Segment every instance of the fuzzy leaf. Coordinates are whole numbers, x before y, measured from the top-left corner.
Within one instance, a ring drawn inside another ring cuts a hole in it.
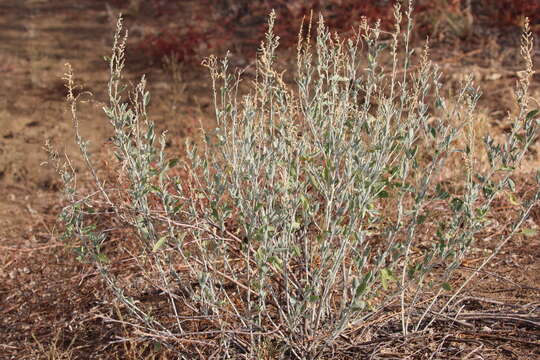
[[[382,284],[383,287],[386,291],[388,288],[389,282],[396,281],[396,280],[391,271],[391,270],[385,268],[380,271],[380,272]]]
[[[527,237],[532,237],[537,235],[538,234],[538,230],[536,229],[526,228],[521,231],[521,234]]]
[[[540,110],[536,109],[531,111],[526,115],[526,121],[529,121],[538,115],[539,111]]]
[[[451,291],[452,289],[451,285],[449,283],[445,282],[442,284],[442,288],[447,291]]]
[[[167,236],[163,236],[155,243],[152,249],[152,252],[157,252],[163,245],[166,241],[167,240]]]

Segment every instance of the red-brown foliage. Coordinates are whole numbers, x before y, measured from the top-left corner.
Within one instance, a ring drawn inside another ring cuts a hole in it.
[[[540,23],[540,0],[482,0],[480,4],[490,11],[495,25],[514,25],[521,26],[522,18],[525,17],[530,17],[531,23],[536,24]]]
[[[298,30],[303,18],[308,18],[312,12],[316,18],[321,13],[332,30],[344,34],[354,32],[364,16],[372,22],[380,18],[382,29],[390,30],[393,26],[393,0],[210,0],[193,0],[182,2],[180,7],[175,0],[152,0],[148,3],[152,11],[152,16],[159,18],[166,15],[170,20],[176,12],[190,10],[192,14],[190,23],[181,27],[161,29],[155,33],[144,37],[139,43],[139,47],[151,60],[158,61],[164,56],[175,54],[179,61],[199,60],[204,54],[198,53],[201,48],[223,47],[228,49],[233,45],[247,45],[245,56],[252,56],[257,47],[259,37],[253,37],[252,34],[261,34],[265,31],[267,14],[273,9],[278,13],[275,31],[280,37],[283,46],[291,46],[296,42]],[[472,16],[482,15],[496,26],[521,25],[523,16],[531,17],[532,23],[539,22],[533,18],[540,13],[540,0],[472,0]],[[450,14],[458,18],[466,15],[467,0],[416,0],[414,4],[415,34],[422,38],[436,30],[440,30],[440,21]],[[211,18],[220,19],[210,27],[208,22],[200,22],[201,18]],[[112,0],[117,5],[126,4],[129,0]],[[533,26],[533,30],[540,30],[540,26]],[[242,35],[249,28],[249,36]],[[403,10],[407,7],[404,1]]]
[[[184,62],[192,61],[202,45],[208,46],[208,40],[206,34],[195,29],[188,29],[184,31],[178,28],[172,29],[165,29],[155,34],[147,35],[139,42],[138,47],[150,58],[154,60],[159,60],[166,56],[174,56],[177,61]]]

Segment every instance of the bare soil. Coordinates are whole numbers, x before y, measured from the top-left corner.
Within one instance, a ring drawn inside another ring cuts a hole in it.
[[[91,94],[83,94],[79,110],[82,135],[90,141],[97,169],[106,169],[111,153],[107,145],[111,129],[101,109],[106,100],[107,65],[102,57],[109,55],[118,8],[106,6],[106,2],[90,0],[66,1],[26,0],[3,0],[0,4],[0,188],[0,359],[77,358],[130,358],[131,350],[111,343],[127,329],[102,321],[102,314],[114,315],[107,304],[111,298],[92,269],[76,261],[71,249],[60,239],[56,217],[62,206],[60,181],[54,169],[47,164],[47,155],[43,148],[47,138],[60,153],[68,153],[77,169],[84,169],[75,144],[70,111],[65,101],[66,91],[62,79],[66,62],[72,65],[78,83]],[[540,238],[517,235],[466,291],[469,297],[464,309],[478,314],[469,320],[474,326],[473,330],[450,326],[428,338],[383,338],[356,348],[357,355],[378,348],[380,357],[395,358],[422,348],[436,350],[438,346],[447,346],[450,358],[507,359],[540,359]],[[508,130],[507,112],[514,111],[512,91],[519,68],[519,29],[505,30],[482,28],[480,23],[471,37],[465,40],[441,38],[435,41],[432,52],[451,84],[459,82],[465,74],[472,73],[484,92],[480,107],[488,130],[500,134]],[[213,127],[210,85],[206,71],[196,62],[185,64],[182,72],[185,88],[181,94],[175,93],[168,73],[158,64],[153,64],[128,46],[127,79],[134,82],[145,72],[152,95],[151,114],[159,130],[168,130],[168,151],[181,153],[183,141],[197,134],[199,126]],[[125,26],[133,32],[128,44],[136,44],[149,29],[158,28],[164,18],[154,19],[150,8],[127,14]],[[521,170],[518,193],[525,198],[534,185],[533,176],[540,165],[537,145]],[[501,230],[513,210],[511,204],[501,203],[499,207]],[[537,206],[527,223],[528,227],[540,227],[540,210]],[[532,88],[533,98],[540,100],[540,78],[536,74]],[[247,48],[254,45],[244,39],[225,39],[227,44],[236,43],[233,48],[241,49],[244,40]],[[462,270],[464,274],[481,261],[480,256],[468,260]],[[477,245],[487,250],[494,248],[493,237]],[[234,59],[240,65],[248,65],[248,59],[237,53]],[[529,315],[530,322],[516,320],[516,313]],[[250,33],[249,22],[243,35],[261,38],[262,34]],[[146,349],[139,357],[150,356],[154,350]],[[190,12],[179,12],[176,16],[190,17]],[[537,65],[540,60],[536,49]]]

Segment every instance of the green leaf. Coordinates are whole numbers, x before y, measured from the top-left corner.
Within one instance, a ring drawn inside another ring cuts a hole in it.
[[[109,263],[110,261],[107,256],[102,253],[98,253],[97,256],[97,260],[102,263]]]
[[[434,126],[429,126],[428,128],[430,133],[433,138],[436,138],[437,134],[437,130],[436,129]]]
[[[150,101],[150,93],[148,92],[146,92],[143,97],[143,100],[144,106],[148,106],[148,105]]]
[[[487,186],[482,187],[482,191],[485,196],[487,197],[491,196],[494,192],[493,187],[489,185]]]
[[[513,171],[516,169],[513,167],[507,166],[503,166],[498,170],[503,171]]]
[[[179,161],[180,160],[176,158],[174,159],[169,160],[168,164],[168,168],[172,168],[177,165],[177,164]]]
[[[366,281],[362,281],[356,288],[356,296],[359,296],[363,294],[367,287],[367,285]]]
[[[308,199],[303,195],[300,196],[300,201],[303,207],[304,211],[306,211],[310,209],[310,204]]]
[[[521,234],[528,237],[532,237],[537,235],[539,230],[535,229],[526,228],[521,231]]]
[[[163,236],[155,243],[152,249],[152,252],[157,252],[163,245],[166,241],[167,240],[167,236]]]
[[[511,191],[514,192],[515,192],[515,182],[510,178],[508,178],[507,181],[508,186]]]
[[[437,184],[436,186],[437,198],[442,200],[450,197],[450,194],[444,190],[440,184]]]
[[[147,131],[146,138],[149,139],[153,139],[154,137],[154,127],[153,125],[149,125]]]
[[[358,280],[357,278],[353,279],[353,288],[356,288],[355,292],[357,296],[361,296],[367,289],[368,284],[371,279],[371,272],[368,272],[368,273],[364,275],[362,281]]]
[[[529,121],[538,115],[539,111],[540,110],[536,109],[531,111],[526,115],[526,121]]]
[[[486,214],[488,210],[487,208],[478,208],[477,210],[476,208],[476,213],[479,218],[483,218]]]
[[[413,279],[416,273],[417,272],[422,270],[422,265],[420,262],[419,264],[413,265],[409,265],[407,271],[409,278],[409,279]]]
[[[449,283],[445,282],[442,284],[442,288],[447,291],[451,291],[452,289],[451,285]]]
[[[331,179],[329,167],[330,166],[326,165],[323,170],[323,176],[326,182],[329,183],[330,183],[330,177]]]
[[[365,301],[361,300],[356,300],[352,307],[351,308],[352,311],[357,311],[355,312],[362,311],[366,308],[367,303]]]
[[[385,290],[389,289],[388,288],[389,282],[391,282],[396,281],[396,280],[391,271],[391,270],[384,268],[385,269],[381,269],[380,273],[381,277],[382,285]]]
[[[520,204],[517,200],[515,196],[513,195],[515,194],[509,193],[507,195],[508,200],[511,204],[515,206],[519,206]]]
[[[176,239],[176,240],[181,246],[183,243],[184,238],[185,240],[186,234],[185,232],[184,232],[180,234]]]
[[[281,270],[283,268],[282,263],[283,265],[283,261],[279,258],[275,256],[270,256],[268,259],[268,263],[270,263],[274,265],[279,269]]]
[[[451,201],[451,208],[456,212],[461,210],[464,203],[462,202],[464,201],[458,198],[453,198]]]

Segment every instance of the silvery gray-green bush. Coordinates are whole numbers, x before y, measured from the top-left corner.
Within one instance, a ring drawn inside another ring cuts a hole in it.
[[[363,21],[355,38],[346,41],[331,33],[319,18],[315,40],[299,35],[293,86],[277,65],[279,39],[273,32],[275,16],[271,13],[268,30],[257,57],[256,76],[247,95],[240,95],[241,72],[230,71],[228,59],[207,58],[204,63],[211,74],[217,129],[205,135],[202,145],[190,145],[186,161],[169,160],[164,153],[164,134],[158,147],[153,123],[148,116],[149,95],[143,78],[128,100],[122,78],[126,38],[119,20],[110,63],[109,104],[104,110],[114,130],[113,143],[127,189],[108,187],[97,174],[78,130],[76,139],[98,188],[88,196],[77,193],[73,171],[62,171],[69,203],[62,213],[67,237],[79,239],[79,259],[93,263],[130,315],[135,337],[149,337],[183,352],[198,341],[220,357],[283,358],[313,359],[324,356],[348,335],[374,334],[373,326],[384,313],[397,322],[402,333],[422,331],[453,308],[454,301],[473,276],[452,287],[452,276],[478,237],[489,226],[492,203],[506,189],[515,190],[511,176],[537,137],[537,110],[530,111],[528,89],[532,71],[532,37],[526,26],[521,50],[527,66],[515,90],[519,111],[514,117],[514,127],[501,144],[487,136],[480,145],[475,134],[476,106],[480,93],[469,78],[453,98],[447,100],[439,68],[429,60],[428,45],[417,57],[408,44],[412,29],[411,6],[407,9],[403,31],[400,5],[395,6],[396,30],[390,34]],[[160,311],[128,294],[129,285],[114,275],[104,246],[110,229],[103,225],[97,208],[109,208],[108,213],[133,233],[114,244],[121,250],[128,239],[136,239],[136,271],[148,288],[160,290]],[[518,230],[540,195],[539,191],[522,206],[522,210],[483,267]],[[443,181],[450,160],[458,158],[463,165],[461,171],[453,171],[455,187]],[[485,166],[478,165],[478,148],[485,148],[490,163]],[[381,66],[384,53],[390,55],[390,68]],[[70,97],[77,130],[76,97]]]

